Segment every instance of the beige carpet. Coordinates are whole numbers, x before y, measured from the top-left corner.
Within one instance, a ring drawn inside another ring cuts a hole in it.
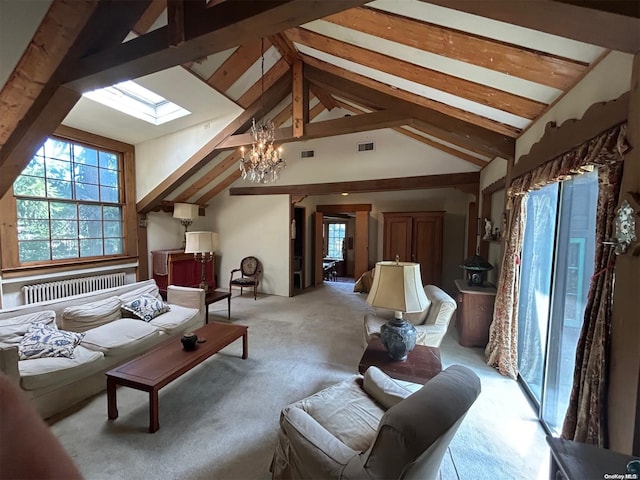
[[[79,409],[52,424],[52,428],[87,479],[270,479],[269,466],[275,443],[280,408],[354,374],[362,352],[362,316],[369,308],[363,294],[352,293],[352,284],[333,282],[294,297],[260,296],[256,302],[248,295],[232,298],[232,322],[249,326],[249,359],[241,360],[241,342],[237,342],[160,391],[160,431],[148,434],[148,398],[146,394],[127,388],[118,388],[119,418],[113,422],[106,419],[106,395],[100,394],[84,403]],[[481,349],[469,349],[458,346],[452,327],[441,348],[443,364],[462,363],[472,368],[481,377],[483,392],[470,411],[453,441],[441,471],[442,479],[544,479],[548,474],[548,455],[543,432],[517,384],[484,365]],[[226,304],[222,302],[210,306],[210,320],[226,321]]]

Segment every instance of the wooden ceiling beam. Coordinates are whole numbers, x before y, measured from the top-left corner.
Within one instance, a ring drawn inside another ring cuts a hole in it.
[[[267,89],[285,75],[290,69],[288,63],[281,58],[265,73],[263,78],[258,78],[256,82],[235,102],[243,108],[246,108],[262,96],[262,88]]]
[[[219,153],[219,145],[227,138],[235,133],[244,132],[249,128],[254,117],[261,117],[276,106],[290,93],[292,79],[288,76],[283,76],[264,95],[229,124],[182,164],[168,177],[159,183],[156,187],[137,203],[137,213],[146,213],[151,211],[170,193],[187,181],[189,177],[202,167]]]
[[[562,90],[569,88],[587,71],[588,64],[480,36],[434,24],[366,7],[359,7],[322,18],[326,21],[414,48],[440,55]]]
[[[2,119],[0,161],[0,198],[9,190],[18,175],[22,172],[44,140],[54,131],[75,105],[80,97],[79,93],[61,85],[69,71],[73,70],[79,59],[89,52],[97,51],[121,43],[148,6],[151,0],[124,0],[117,2],[78,2],[71,0],[55,0],[0,95],[0,106],[3,112]]]
[[[136,23],[132,30],[138,34],[143,34],[147,32],[164,11],[167,7],[167,0],[151,0],[150,4],[144,13]]]
[[[591,2],[581,2],[580,6],[548,0],[527,1],[524,9],[522,2],[515,2],[511,0],[421,0],[426,2],[515,25],[606,48],[633,54],[640,51],[640,19],[590,8],[586,5]],[[638,3],[634,0],[628,3]]]
[[[252,41],[342,10],[365,4],[366,0],[323,1],[317,0],[284,0],[263,2],[257,1],[228,0],[208,9],[204,0],[194,1],[185,1],[185,41],[171,48],[168,44],[169,27],[161,28],[117,46],[86,57],[68,72],[66,82],[73,88],[83,92],[115,84],[121,81],[140,77],[207,56]]]
[[[515,154],[515,143],[514,139],[468,123],[446,115],[397,98],[317,69],[308,66],[305,70],[308,79],[313,83],[319,84],[328,90],[366,106],[372,106],[397,112],[428,124],[436,132],[435,136],[451,143],[462,142],[475,148],[482,149],[488,157],[499,156],[506,159],[513,158]]]
[[[405,101],[415,104],[427,109],[442,113],[448,116],[516,139],[520,134],[521,130],[469,112],[455,107],[444,104],[399,88],[395,88],[383,83],[355,73],[309,56],[302,55],[305,64],[358,84]],[[312,88],[316,86],[312,84]]]
[[[344,42],[335,39],[303,28],[293,28],[287,31],[287,36],[293,41],[337,57],[422,85],[472,101],[484,106],[488,106],[523,118],[534,119],[545,109],[546,104],[504,91],[427,68],[393,57]]]
[[[458,188],[462,186],[479,183],[480,172],[466,172],[468,173],[446,174],[370,180],[296,185],[280,185],[257,187],[239,187],[231,188],[229,193],[234,196],[241,195],[279,195],[283,194],[298,195],[315,195],[338,194],[343,192],[356,193],[363,193],[422,189],[445,188]]]
[[[393,111],[386,110],[350,117],[346,117],[312,123],[305,124],[305,134],[298,138],[294,137],[292,127],[280,128],[275,131],[275,141],[279,143],[287,143],[360,132],[405,125],[411,122],[412,118]],[[252,138],[250,133],[231,135],[219,145],[220,149],[234,148],[252,144]]]
[[[259,39],[239,46],[207,80],[208,84],[220,92],[225,92],[237,81],[240,76],[260,58],[261,52],[261,42]],[[267,40],[264,45],[269,45]]]
[[[303,74],[303,64],[301,60],[297,60],[292,67],[292,117],[293,137],[298,138],[304,137],[305,123],[308,123],[309,115],[309,105],[308,84],[305,80]]]

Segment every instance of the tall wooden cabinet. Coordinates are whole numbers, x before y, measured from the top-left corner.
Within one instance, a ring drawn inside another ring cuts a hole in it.
[[[420,267],[423,285],[432,284],[442,286],[442,280],[443,223],[444,212],[440,211],[432,211],[428,212],[383,212],[384,224],[383,255],[385,260],[394,260],[398,254],[400,261],[420,263]]]
[[[182,250],[158,250],[151,252],[153,269],[153,278],[156,282],[163,297],[166,296],[166,290],[168,285],[172,285],[196,287],[201,283],[202,263],[195,260],[193,253],[186,253]],[[205,277],[210,289],[215,291],[216,285],[214,274],[215,268],[215,257],[210,261],[205,263]]]

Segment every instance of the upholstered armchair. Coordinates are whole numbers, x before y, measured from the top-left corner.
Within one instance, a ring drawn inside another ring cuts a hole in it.
[[[281,413],[277,444],[271,467],[272,477],[277,480],[308,479],[436,479],[447,448],[467,412],[480,393],[480,380],[471,370],[458,364],[448,368],[422,386],[393,380],[376,367],[370,367],[364,374],[339,383],[284,408]]]
[[[257,296],[257,287],[260,281],[261,267],[260,261],[255,256],[249,256],[242,259],[240,266],[240,268],[231,270],[230,275],[229,290],[230,294],[233,286],[240,287],[240,294],[243,295],[243,289],[249,287],[253,287],[254,301]],[[239,272],[241,276],[234,278],[234,275]]]
[[[416,344],[434,347],[439,347],[448,329],[449,323],[457,308],[456,301],[440,288],[434,285],[425,285],[424,290],[429,303],[426,309],[418,313],[408,313],[403,316],[415,326],[417,334]],[[372,336],[380,336],[380,327],[390,319],[393,318],[394,312],[377,308],[375,314],[369,313],[364,315],[364,345],[368,343]]]

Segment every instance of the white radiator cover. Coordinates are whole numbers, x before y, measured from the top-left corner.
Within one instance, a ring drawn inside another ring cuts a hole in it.
[[[22,290],[24,297],[24,303],[29,304],[71,296],[98,290],[125,285],[125,272],[117,272],[108,274],[75,278],[58,281],[23,286]]]

